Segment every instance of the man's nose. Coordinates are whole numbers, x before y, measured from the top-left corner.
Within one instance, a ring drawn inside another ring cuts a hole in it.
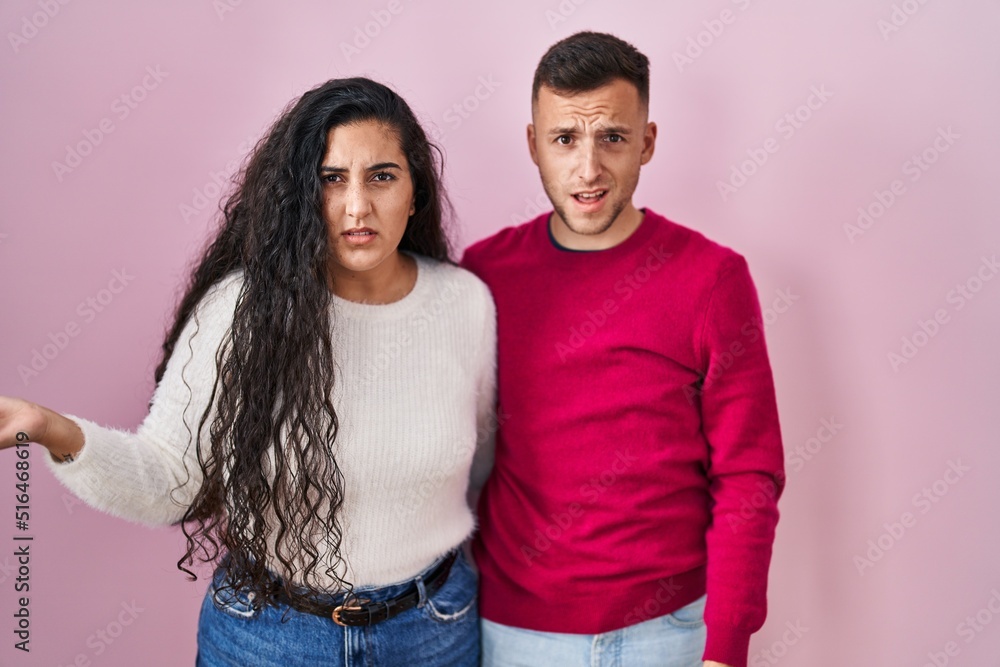
[[[581,153],[581,162],[579,168],[579,174],[583,182],[587,184],[593,183],[597,181],[601,175],[602,170],[596,146],[592,144],[584,147]]]

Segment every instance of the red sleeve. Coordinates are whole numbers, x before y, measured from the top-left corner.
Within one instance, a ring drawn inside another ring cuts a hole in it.
[[[736,255],[725,262],[710,296],[700,337],[700,348],[706,375],[700,397],[704,433],[709,447],[708,477],[713,504],[713,521],[707,533],[707,603],[705,615],[708,635],[704,658],[739,667],[747,666],[750,635],[763,625],[766,615],[767,578],[778,515],[777,503],[785,482],[782,446],[773,380],[765,343],[757,293],[744,257]]]

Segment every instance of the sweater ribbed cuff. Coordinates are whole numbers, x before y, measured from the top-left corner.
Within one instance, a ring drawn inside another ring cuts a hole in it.
[[[88,433],[91,422],[73,415],[65,414],[65,418],[75,423],[76,425],[84,435],[84,444],[80,451],[75,454],[71,460],[67,461],[62,461],[54,459],[46,449],[45,459],[53,473],[58,477],[70,468],[79,469],[79,466],[72,465],[78,463],[81,458],[85,456],[84,452],[89,452],[87,446],[91,439]]]
[[[736,628],[709,624],[707,628],[707,639],[704,660],[710,660],[734,667],[747,667],[750,638],[752,633]]]

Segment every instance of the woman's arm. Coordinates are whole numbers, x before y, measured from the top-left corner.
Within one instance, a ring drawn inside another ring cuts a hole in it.
[[[161,380],[155,390],[148,415],[135,433],[103,427],[89,420],[15,398],[0,397],[0,450],[24,441],[34,441],[49,450],[45,460],[55,477],[89,505],[112,515],[150,525],[167,525],[179,521],[200,487],[203,478],[193,443],[203,411],[209,404],[217,374],[216,353],[229,332],[241,281],[232,275],[210,289],[182,331]],[[200,447],[206,449],[213,411],[202,430]]]
[[[483,336],[479,359],[477,390],[477,435],[476,448],[472,464],[467,498],[471,507],[475,510],[480,492],[493,467],[496,432],[500,423],[500,416],[497,410],[497,329],[495,304],[487,287],[483,284],[485,311],[482,325]]]
[[[20,443],[35,442],[42,445],[48,450],[54,461],[72,461],[82,448],[84,440],[83,433],[75,423],[59,414],[42,406],[17,398],[0,396],[0,449],[12,447]]]

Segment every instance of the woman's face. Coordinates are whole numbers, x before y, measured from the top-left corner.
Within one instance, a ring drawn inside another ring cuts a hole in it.
[[[327,150],[320,167],[320,177],[323,189],[323,210],[329,233],[334,270],[341,269],[351,273],[366,272],[380,266],[387,258],[394,258],[409,218],[415,211],[414,187],[396,129],[376,121],[363,121],[332,128],[327,135]]]

